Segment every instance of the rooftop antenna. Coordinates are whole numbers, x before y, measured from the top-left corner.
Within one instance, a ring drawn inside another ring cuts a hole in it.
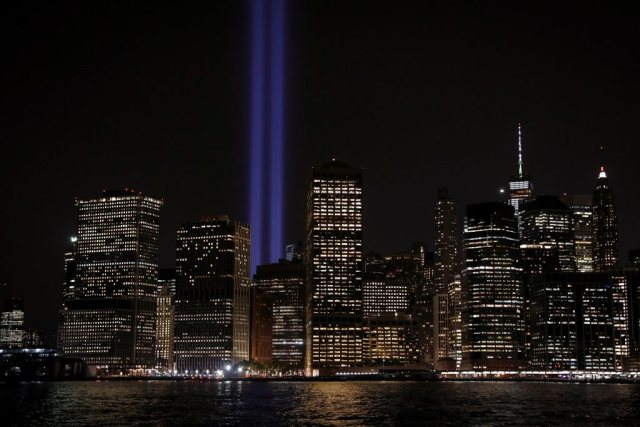
[[[521,123],[518,123],[518,174],[520,178],[523,176],[523,165],[522,146],[522,140]]]

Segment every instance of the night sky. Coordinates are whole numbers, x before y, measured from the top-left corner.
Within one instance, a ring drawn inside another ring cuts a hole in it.
[[[640,29],[637,15],[622,4],[593,6],[580,2],[451,2],[373,5],[369,2],[288,1],[286,227],[285,241],[303,240],[306,190],[311,167],[333,157],[364,168],[365,249],[386,253],[407,249],[413,240],[433,241],[433,208],[438,187],[448,186],[462,216],[465,204],[495,200],[516,167],[516,125],[523,123],[525,170],[531,174],[537,194],[591,193],[604,147],[607,170],[618,202],[622,255],[640,244],[638,147],[635,129],[640,113]],[[0,19],[2,35],[1,155],[2,245],[0,268],[0,297],[21,296],[25,299],[27,326],[54,331],[63,277],[63,252],[75,228],[75,197],[95,197],[105,188],[130,187],[165,200],[161,216],[161,267],[174,265],[176,225],[209,214],[228,213],[246,221],[249,76],[249,11],[247,2],[211,2],[206,10],[194,5],[164,9],[155,4],[28,4],[18,9],[4,9]]]

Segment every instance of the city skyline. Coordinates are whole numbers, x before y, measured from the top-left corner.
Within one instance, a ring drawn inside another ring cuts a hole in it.
[[[387,22],[394,31],[384,36],[372,30],[390,14],[374,4],[362,18],[360,7],[349,4],[336,20],[335,5],[289,4],[288,32],[305,35],[290,43],[288,60],[289,115],[284,244],[304,239],[304,199],[311,166],[335,157],[365,169],[367,190],[364,194],[364,249],[390,253],[406,248],[415,239],[433,246],[431,216],[437,188],[446,185],[457,202],[459,219],[467,204],[495,200],[517,165],[516,124],[522,121],[525,163],[538,194],[590,194],[601,159],[599,147],[605,145],[607,172],[617,197],[622,259],[640,240],[633,214],[640,208],[635,185],[633,118],[636,114],[637,82],[630,78],[638,59],[626,53],[634,34],[616,10],[605,13],[591,9],[556,8],[545,35],[534,31],[537,16],[550,14],[546,7],[514,6],[510,9],[475,6],[470,9],[417,7],[392,11],[398,18]],[[9,165],[4,169],[7,205],[20,208],[3,210],[3,223],[17,225],[7,230],[0,275],[1,297],[24,296],[29,327],[53,327],[63,279],[62,256],[73,231],[73,201],[76,196],[90,196],[104,188],[132,188],[165,200],[161,222],[161,267],[173,266],[177,224],[204,216],[226,213],[247,222],[247,80],[248,34],[246,5],[223,5],[205,12],[200,19],[183,10],[174,19],[184,23],[169,38],[160,30],[170,18],[166,11],[148,17],[142,7],[127,17],[110,7],[80,23],[63,9],[36,11],[16,33],[24,35],[9,53],[18,69],[4,71],[5,81],[15,83],[7,92],[9,131]],[[37,249],[41,266],[27,282],[18,273],[27,268],[21,258]],[[51,50],[42,50],[35,37],[45,31],[51,31]],[[399,228],[391,234],[383,226],[390,215],[400,216]],[[55,29],[45,22],[49,15],[71,24]],[[111,22],[122,23],[122,35],[112,37]],[[410,15],[426,16],[431,30]],[[462,71],[474,65],[474,77]],[[376,87],[379,80],[387,82],[387,89]],[[576,12],[582,19],[564,19]]]

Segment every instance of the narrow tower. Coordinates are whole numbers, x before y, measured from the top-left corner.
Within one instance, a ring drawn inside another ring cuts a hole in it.
[[[598,272],[612,270],[618,266],[619,256],[619,249],[616,208],[612,188],[610,187],[607,175],[604,166],[600,166],[600,171],[595,186],[593,194],[592,209],[593,259],[594,265],[594,271]]]
[[[435,290],[436,294],[447,293],[448,286],[454,279],[454,275],[459,274],[458,267],[459,251],[457,222],[455,204],[453,200],[449,197],[447,187],[438,190],[438,198],[436,202],[434,219],[435,225],[435,237],[434,268]]]
[[[518,125],[518,164],[517,173],[512,176],[509,182],[509,197],[508,204],[514,207],[515,214],[518,219],[521,205],[525,201],[533,198],[533,185],[530,179],[530,176],[524,172],[523,154],[522,145],[522,130],[520,122]]]

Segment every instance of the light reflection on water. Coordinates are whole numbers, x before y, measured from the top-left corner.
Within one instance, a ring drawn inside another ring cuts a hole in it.
[[[559,424],[568,425],[632,425],[640,422],[640,385],[471,382],[228,382],[113,381],[109,382],[76,382],[0,385],[0,400],[5,416],[2,423],[14,424],[96,425],[129,425],[133,424],[162,425],[297,425],[350,426],[363,425],[537,425]]]

